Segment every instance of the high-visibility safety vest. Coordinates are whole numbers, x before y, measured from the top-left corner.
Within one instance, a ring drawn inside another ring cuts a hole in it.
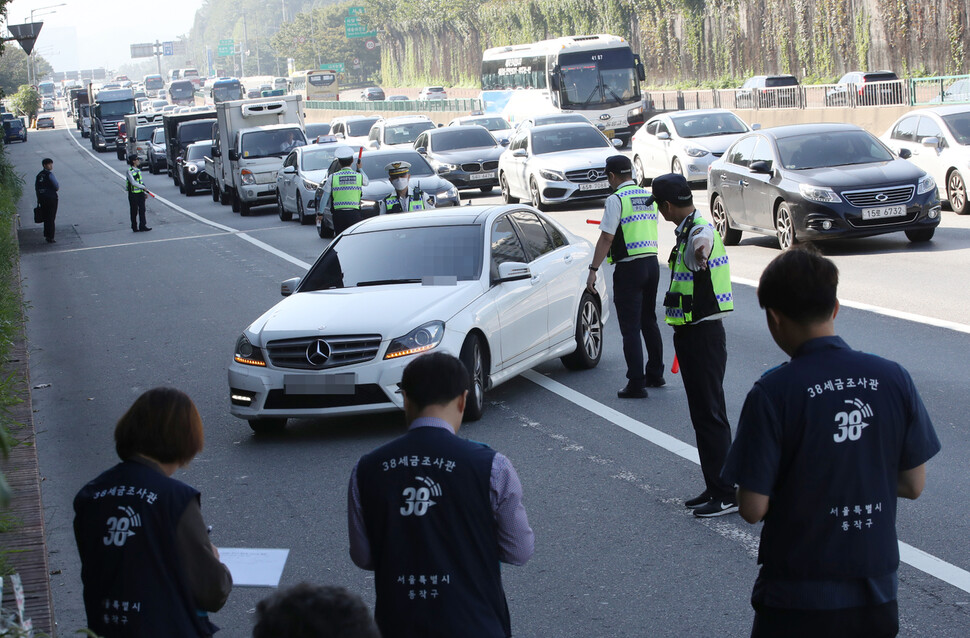
[[[363,180],[361,174],[346,166],[331,175],[331,205],[333,210],[359,210],[362,197]]]
[[[671,253],[668,263],[671,273],[670,287],[664,301],[666,323],[673,326],[690,324],[717,313],[733,310],[733,300],[728,259],[724,245],[717,231],[695,211],[677,237],[677,242]],[[708,268],[694,272],[688,269],[684,260],[690,234],[695,226],[711,226],[714,238],[712,251],[708,259]]]
[[[409,198],[406,212],[402,203],[396,191],[384,199],[385,209],[388,214],[426,210],[429,208],[425,205],[424,197],[415,197],[413,196]]]
[[[130,167],[128,172],[136,182],[143,185],[143,180],[142,175],[140,169]],[[133,186],[130,181],[126,181],[127,190],[131,193],[136,194],[142,193],[144,189],[137,187]]]
[[[621,217],[607,259],[610,264],[626,258],[644,254],[656,254],[658,250],[658,215],[656,205],[646,205],[646,200],[651,195],[649,191],[631,184],[618,189],[615,193],[621,201]]]

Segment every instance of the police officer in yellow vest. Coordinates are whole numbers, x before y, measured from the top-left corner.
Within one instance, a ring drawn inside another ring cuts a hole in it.
[[[723,385],[727,357],[725,332],[721,319],[734,309],[728,258],[722,240],[711,224],[700,216],[694,207],[690,188],[683,175],[672,173],[654,178],[652,185],[652,198],[664,219],[677,225],[675,245],[668,262],[671,274],[670,287],[664,298],[665,320],[674,330],[674,345],[686,393],[705,485],[701,494],[684,502],[700,518],[715,517],[738,511],[734,486],[724,482],[720,476],[731,442],[731,432],[726,413]]]
[[[366,175],[360,171],[360,163],[358,162],[356,171],[352,167],[354,152],[350,147],[342,146],[335,149],[335,159],[340,168],[330,175],[322,186],[317,190],[316,209],[318,213],[318,224],[325,224],[322,218],[324,211],[330,210],[332,214],[334,236],[362,219],[361,210],[362,189],[370,183]]]
[[[600,223],[600,234],[589,269],[587,288],[593,291],[597,271],[605,258],[614,265],[613,284],[613,295],[627,369],[627,385],[617,392],[619,398],[647,398],[647,387],[659,387],[665,385],[662,340],[656,317],[656,300],[659,281],[657,211],[649,200],[650,192],[639,187],[632,181],[632,164],[626,156],[618,155],[607,158],[606,175],[614,193],[606,199],[603,217]],[[644,368],[641,334],[647,350],[647,364]]]
[[[395,161],[385,166],[394,192],[379,202],[380,209],[379,214],[392,214],[404,212],[410,212],[434,208],[433,199],[423,192],[417,184],[409,194],[410,163],[405,161]]]
[[[129,202],[131,226],[133,232],[145,232],[153,230],[146,224],[146,195],[148,191],[144,184],[139,165],[140,161],[137,155],[132,154],[128,156],[129,167],[126,179],[126,187]]]

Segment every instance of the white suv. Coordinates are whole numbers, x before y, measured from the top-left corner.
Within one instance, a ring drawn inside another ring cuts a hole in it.
[[[420,91],[417,98],[419,100],[447,100],[448,98],[447,94],[444,88],[440,86],[427,86]]]
[[[401,116],[378,120],[372,127],[369,134],[366,148],[373,149],[412,148],[413,143],[422,132],[436,127],[435,123],[428,117],[423,115],[415,115],[411,116]]]

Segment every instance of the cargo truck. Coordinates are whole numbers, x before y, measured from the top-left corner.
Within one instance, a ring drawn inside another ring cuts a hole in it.
[[[129,88],[111,89],[95,89],[93,84],[88,84],[88,98],[91,105],[91,132],[90,136],[93,148],[99,152],[116,147],[119,123],[123,122],[125,115],[136,113],[133,91]]]

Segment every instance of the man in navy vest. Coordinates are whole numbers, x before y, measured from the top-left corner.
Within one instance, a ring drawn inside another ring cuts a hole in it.
[[[897,574],[899,555],[895,524],[897,497],[917,499],[925,483],[925,463],[940,450],[940,443],[911,377],[899,364],[852,349],[834,331],[838,269],[830,260],[801,248],[778,255],[762,273],[757,293],[773,338],[792,360],[766,373],[748,394],[722,478],[738,485],[739,512],[750,524],[764,520],[758,558],[761,568],[753,589],[754,637],[891,637],[898,633]]]
[[[374,570],[377,598],[374,615],[384,638],[501,638],[511,636],[510,617],[500,575],[500,562],[523,566],[534,551],[534,537],[523,506],[521,482],[508,459],[487,446],[457,437],[470,384],[469,372],[457,358],[442,352],[419,356],[404,369],[401,384],[409,432],[361,458],[351,474],[348,497],[348,511],[351,558],[360,568]]]

